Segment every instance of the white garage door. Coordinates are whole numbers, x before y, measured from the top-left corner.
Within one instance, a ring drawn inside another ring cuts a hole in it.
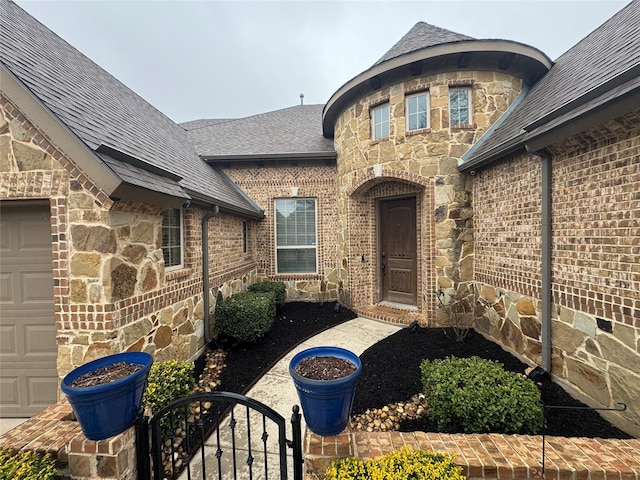
[[[57,352],[54,316],[52,260],[52,248],[49,207],[37,204],[14,206],[9,202],[0,202],[0,417],[18,417],[31,416],[57,401],[57,377],[56,364]]]

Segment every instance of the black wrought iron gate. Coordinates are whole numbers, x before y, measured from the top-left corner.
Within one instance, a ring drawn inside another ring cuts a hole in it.
[[[162,480],[187,479],[191,480],[218,479],[261,479],[302,480],[302,444],[299,406],[293,406],[291,419],[292,433],[291,441],[286,438],[286,420],[272,408],[248,397],[230,392],[213,392],[192,395],[178,400],[159,411],[150,419],[142,414],[138,416],[136,427],[136,444],[138,480]],[[291,448],[292,466],[288,469],[287,452]]]

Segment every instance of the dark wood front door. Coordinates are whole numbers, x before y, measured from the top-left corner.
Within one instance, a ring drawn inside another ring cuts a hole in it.
[[[387,301],[415,305],[417,296],[417,261],[416,218],[416,202],[415,197],[380,201],[380,232],[379,258],[382,300]]]

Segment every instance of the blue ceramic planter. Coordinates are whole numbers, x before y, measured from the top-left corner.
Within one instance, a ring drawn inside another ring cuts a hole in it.
[[[100,440],[108,438],[123,432],[133,424],[145,390],[149,371],[153,362],[151,355],[141,352],[127,352],[107,356],[84,364],[68,373],[62,381],[61,388],[72,407],[86,437],[91,440]],[[81,375],[123,361],[129,363],[143,365],[142,369],[125,378],[101,385],[86,387],[72,387],[71,383]]]
[[[361,372],[361,363],[359,357],[351,351],[337,347],[327,346],[322,346],[304,350],[293,357],[289,366],[289,371],[296,387],[306,424],[312,432],[324,436],[331,436],[339,434],[347,426],[354,397],[356,385]],[[356,371],[346,377],[332,380],[315,380],[302,377],[295,372],[296,367],[304,359],[319,356],[330,356],[348,360],[356,365]]]

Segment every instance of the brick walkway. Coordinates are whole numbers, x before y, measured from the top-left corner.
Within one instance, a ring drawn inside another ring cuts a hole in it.
[[[370,433],[348,430],[334,437],[321,437],[306,430],[304,438],[305,463],[308,472],[322,478],[324,472],[334,458],[342,458],[354,455],[364,459],[385,454],[406,445],[415,449],[429,450],[442,453],[454,453],[458,464],[467,478],[508,479],[540,479],[542,472],[542,436],[479,434],[464,435],[417,432],[380,432]],[[553,437],[546,437],[545,480],[640,480],[640,439],[625,440]]]
[[[135,429],[131,428],[120,434],[105,440],[96,441],[88,440],[83,434],[79,423],[73,419],[72,408],[66,400],[61,400],[11,430],[0,436],[0,448],[6,447],[16,452],[25,451],[33,451],[43,454],[49,453],[56,461],[58,472],[57,479],[115,479],[134,478],[135,468]]]
[[[68,463],[68,444],[73,440],[79,437],[84,438],[79,423],[73,420],[71,406],[64,400],[49,407],[35,416],[27,420],[13,429],[0,436],[0,448],[7,447],[15,451],[33,451],[43,454],[49,453],[63,464]]]

